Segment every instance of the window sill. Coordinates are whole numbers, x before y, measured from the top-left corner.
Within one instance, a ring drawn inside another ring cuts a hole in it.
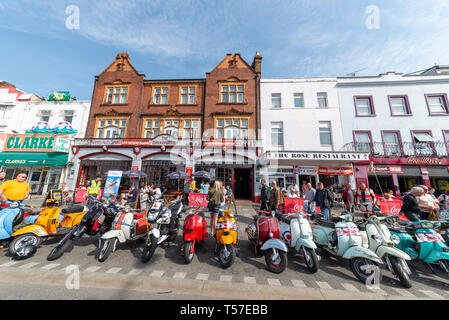
[[[126,104],[100,104],[100,106],[128,106],[127,102]]]
[[[410,117],[414,115],[412,114],[397,115],[391,114],[392,117]]]
[[[217,105],[248,105],[248,104],[247,102],[243,103],[232,103],[218,102]]]
[[[449,113],[429,113],[429,116],[449,116]]]
[[[168,104],[149,104],[146,106],[151,107],[169,107],[172,105]]]
[[[193,107],[191,106],[195,107],[199,105],[195,103],[196,104],[176,104],[175,107]]]
[[[364,118],[365,117],[376,117],[376,115],[356,115],[356,117]]]

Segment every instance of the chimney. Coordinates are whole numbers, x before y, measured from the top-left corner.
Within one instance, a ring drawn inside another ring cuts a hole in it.
[[[260,74],[261,72],[262,57],[259,51],[257,51],[252,64],[252,68],[256,73]]]

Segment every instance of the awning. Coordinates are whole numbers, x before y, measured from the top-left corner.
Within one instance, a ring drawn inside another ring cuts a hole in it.
[[[429,134],[425,133],[414,133],[414,135],[415,139],[419,142],[433,142],[433,139]]]
[[[63,167],[67,164],[68,158],[68,153],[40,153],[14,152],[8,153],[4,153],[0,153],[0,166],[40,166],[59,167]]]

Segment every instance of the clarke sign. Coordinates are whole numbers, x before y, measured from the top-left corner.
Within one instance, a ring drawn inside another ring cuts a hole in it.
[[[267,152],[266,156],[270,160],[323,160],[340,161],[344,160],[349,161],[369,161],[369,154],[365,153],[355,153],[327,152],[294,152],[289,151],[285,152]]]
[[[54,152],[69,152],[68,145],[69,144],[68,140],[62,137],[45,135],[8,135],[6,139],[5,145],[3,149],[4,152]]]

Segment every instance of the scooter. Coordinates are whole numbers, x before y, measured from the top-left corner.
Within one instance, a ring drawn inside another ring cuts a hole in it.
[[[353,215],[347,213],[339,217],[333,218],[333,221],[326,221],[319,217],[316,221],[317,226],[313,231],[313,240],[324,254],[328,254],[337,257],[341,257],[350,261],[350,268],[359,281],[366,283],[373,273],[378,274],[380,283],[381,274],[378,264],[383,263],[381,258],[376,254],[370,250],[362,246],[363,240],[360,231],[353,222]]]
[[[146,239],[141,258],[142,263],[147,263],[152,257],[157,247],[166,241],[172,242],[176,239],[179,225],[179,218],[180,218],[183,206],[182,201],[182,197],[178,197],[178,199],[170,202],[168,206],[163,206],[163,199],[154,199],[147,214],[148,222],[151,226],[146,234]]]
[[[423,221],[411,222],[399,222],[399,227],[396,225],[390,225],[389,229],[392,235],[392,239],[395,243],[396,248],[401,250],[408,254],[411,258],[424,261],[435,274],[435,272],[431,264],[437,263],[443,271],[449,274],[449,248],[445,243],[443,237],[434,229],[441,223],[438,221],[431,221],[421,220]]]
[[[298,252],[302,252],[308,269],[311,273],[315,273],[318,271],[320,258],[315,251],[317,247],[313,240],[313,235],[311,226],[307,218],[310,214],[306,214],[302,212],[297,212],[299,213],[285,215],[281,214],[277,216],[279,222],[279,226],[282,239],[291,252],[295,253]]]
[[[29,213],[34,206],[28,206],[24,204],[20,201],[2,201],[0,205],[4,208],[0,212],[0,247],[3,248],[10,245],[11,238],[12,234],[22,227],[25,223],[23,221],[26,211]]]
[[[217,247],[216,250],[218,257],[219,262],[222,268],[229,268],[234,262],[236,254],[234,246],[238,244],[237,243],[238,239],[237,224],[236,220],[230,210],[220,210],[221,214],[222,213],[217,222],[216,227],[216,243]]]
[[[387,226],[383,221],[392,221],[399,220],[398,215],[391,215],[378,217],[374,215],[356,222],[357,226],[361,232],[363,240],[363,246],[369,249],[378,255],[384,262],[391,273],[399,279],[402,285],[406,288],[411,288],[412,285],[410,281],[409,275],[411,275],[411,271],[406,261],[411,260],[410,256],[397,248],[394,247],[395,243],[392,239],[392,236]]]
[[[62,235],[68,232],[76,225],[81,222],[82,218],[88,209],[82,206],[76,206],[61,210],[59,206],[59,202],[49,198],[46,202],[46,207],[40,211],[37,215],[30,215],[23,220],[30,224],[21,228],[12,234],[13,239],[9,246],[9,252],[17,259],[23,259],[27,258],[25,249],[27,245],[33,245],[37,247],[45,240],[49,238],[49,237]]]
[[[187,264],[191,263],[193,259],[195,247],[196,243],[200,243],[204,241],[207,237],[207,223],[203,212],[200,212],[199,208],[191,208],[188,214],[185,219],[184,223],[183,232],[184,244],[181,251]]]
[[[250,243],[253,245],[257,257],[264,255],[268,270],[275,273],[281,273],[286,269],[288,262],[287,254],[288,250],[287,246],[280,239],[280,230],[278,220],[274,217],[274,212],[268,211],[258,211],[259,215],[254,217],[254,222],[249,225],[246,229]]]
[[[102,235],[99,241],[99,248],[98,261],[102,262],[106,261],[110,254],[116,250],[117,242],[124,243],[127,241],[135,241],[145,236],[150,226],[147,221],[146,212],[141,212],[141,210],[133,210],[128,206],[121,206],[116,208],[123,211],[121,213],[117,214],[112,224],[111,229]]]
[[[110,230],[111,227],[116,215],[119,213],[115,203],[106,203],[92,199],[87,204],[88,211],[83,217],[80,223],[75,226],[71,231],[64,236],[52,250],[47,257],[48,262],[60,258],[73,243],[75,239],[79,239],[85,234],[92,236],[100,235]]]

